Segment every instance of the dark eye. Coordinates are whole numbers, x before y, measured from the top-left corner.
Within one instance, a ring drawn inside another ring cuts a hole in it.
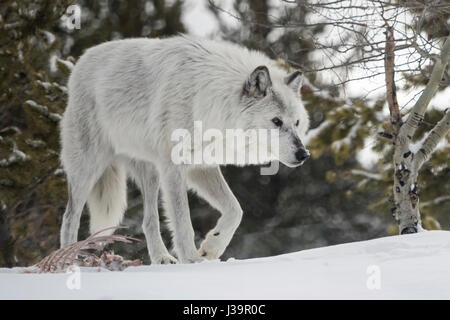
[[[281,127],[283,123],[282,120],[281,120],[277,117],[276,117],[272,119],[272,121],[276,126]]]
[[[299,124],[299,120],[297,120],[295,124],[295,125],[297,128]]]

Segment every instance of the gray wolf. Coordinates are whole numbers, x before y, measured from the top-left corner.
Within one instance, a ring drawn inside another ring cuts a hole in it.
[[[87,201],[90,213],[90,231],[95,232],[120,223],[126,208],[126,178],[132,178],[142,192],[144,208],[143,229],[152,263],[189,263],[221,257],[240,222],[243,212],[239,204],[223,177],[218,165],[176,165],[171,160],[171,132],[179,128],[193,130],[194,121],[201,121],[204,127],[224,130],[228,128],[243,129],[256,128],[279,129],[279,161],[291,167],[301,165],[310,155],[301,142],[310,122],[301,100],[300,91],[303,76],[299,71],[289,74],[265,55],[227,42],[198,39],[185,36],[163,39],[131,39],[107,42],[89,49],[83,54],[74,68],[68,82],[68,105],[61,122],[62,163],[68,179],[68,201],[61,228],[61,247],[66,246],[77,241],[81,213]],[[194,242],[194,232],[190,218],[187,190],[192,189],[222,214],[216,226],[208,233],[198,250]],[[170,226],[173,232],[173,241],[176,258],[169,253],[161,237],[157,201],[160,188]]]

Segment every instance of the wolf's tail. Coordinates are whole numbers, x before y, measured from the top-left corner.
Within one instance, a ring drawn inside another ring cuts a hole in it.
[[[100,179],[97,182],[91,192],[88,200],[88,204],[90,213],[90,230],[91,234],[109,227],[117,226],[121,223],[127,203],[126,190],[126,173],[124,168],[119,165],[115,165],[107,167]],[[109,231],[102,232],[101,235],[107,235],[112,234],[115,230],[107,230]]]

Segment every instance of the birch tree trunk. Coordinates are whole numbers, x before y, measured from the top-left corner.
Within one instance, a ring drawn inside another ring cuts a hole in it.
[[[450,111],[446,112],[443,117],[438,123],[428,134],[421,146],[414,153],[411,149],[412,138],[417,128],[423,120],[425,112],[432,98],[437,91],[449,62],[450,52],[450,36],[448,36],[442,48],[440,56],[436,60],[429,81],[420,97],[412,109],[406,121],[402,123],[395,94],[393,33],[388,25],[386,35],[385,69],[386,73],[387,98],[391,116],[391,123],[393,131],[392,137],[394,146],[394,183],[393,187],[394,201],[393,214],[399,225],[399,232],[402,234],[415,233],[422,228],[419,209],[419,191],[417,181],[418,175],[422,166],[429,158],[440,140],[444,138],[450,130]]]

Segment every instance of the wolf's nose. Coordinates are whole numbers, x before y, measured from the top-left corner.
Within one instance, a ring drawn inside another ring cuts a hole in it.
[[[296,159],[300,162],[306,161],[310,156],[310,154],[308,150],[301,148],[303,149],[299,149],[295,154]]]

